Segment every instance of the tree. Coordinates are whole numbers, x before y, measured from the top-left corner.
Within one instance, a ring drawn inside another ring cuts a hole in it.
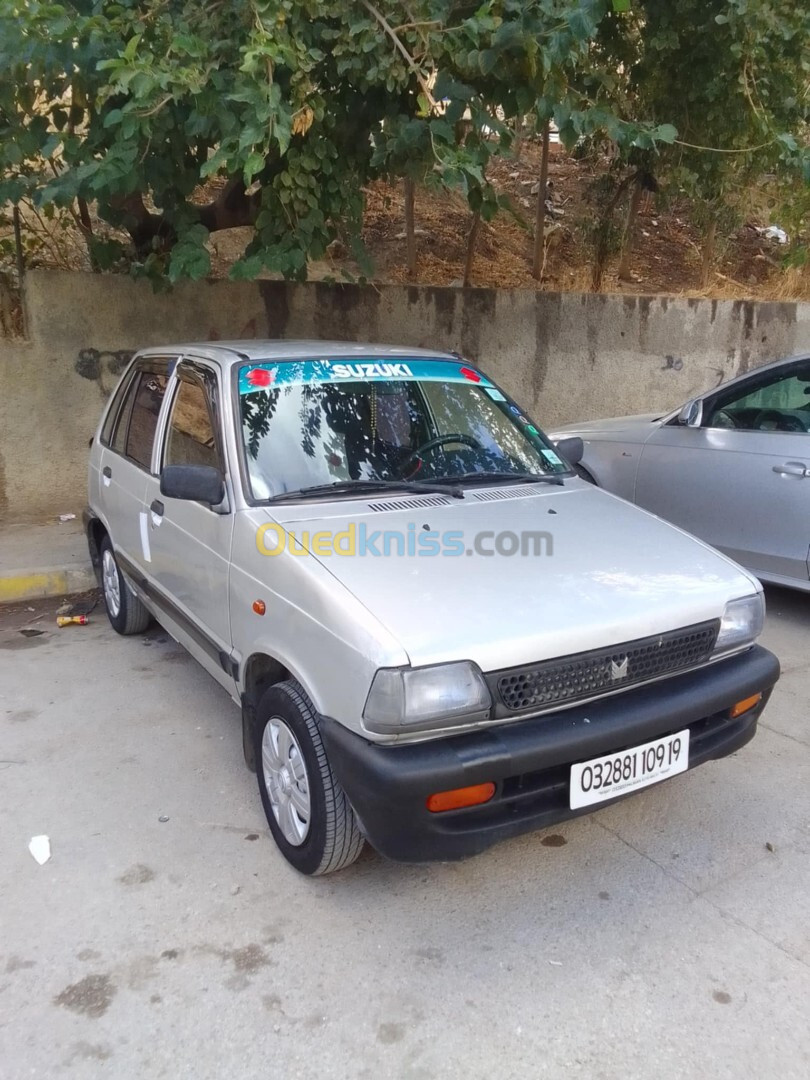
[[[707,285],[713,260],[718,219],[731,222],[741,190],[759,181],[764,172],[794,173],[808,170],[808,151],[796,139],[810,115],[808,99],[810,7],[786,0],[641,0],[639,61],[632,70],[631,82],[640,108],[650,117],[677,126],[663,162],[669,171],[670,186],[684,190],[695,202],[695,215],[704,232],[701,283]]]
[[[28,198],[39,206],[67,207],[74,213],[98,267],[108,267],[124,256],[138,270],[157,278],[204,277],[211,267],[206,244],[212,231],[249,225],[253,237],[231,274],[248,279],[267,269],[298,279],[338,234],[358,253],[364,182],[375,175],[422,172],[465,193],[472,212],[487,221],[501,205],[484,174],[490,155],[508,150],[515,115],[553,116],[568,146],[583,133],[615,126],[608,96],[593,83],[594,94],[570,93],[610,10],[609,0],[486,0],[477,6],[458,0],[354,0],[216,0],[202,7],[197,0],[61,0],[0,0],[0,204]],[[102,220],[130,235],[128,247],[93,236],[86,204],[92,203]],[[628,123],[615,136],[631,138],[633,129]]]

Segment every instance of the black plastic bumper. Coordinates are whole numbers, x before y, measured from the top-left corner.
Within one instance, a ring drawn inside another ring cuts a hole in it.
[[[350,800],[370,842],[380,853],[394,860],[413,862],[455,859],[477,854],[498,841],[600,808],[569,809],[569,773],[571,764],[626,749],[690,727],[690,768],[736,751],[755,735],[757,721],[780,674],[778,658],[758,645],[745,653],[705,668],[578,707],[469,734],[405,746],[381,746],[369,742],[329,718],[322,719],[322,732],[331,765]],[[431,794],[490,781],[496,783],[495,797],[481,806],[438,813],[427,811],[426,800]],[[734,704],[758,692],[764,694],[761,703],[734,720],[728,714]]]

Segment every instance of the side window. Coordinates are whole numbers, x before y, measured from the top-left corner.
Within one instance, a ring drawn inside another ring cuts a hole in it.
[[[168,375],[143,371],[134,395],[127,433],[125,454],[128,458],[145,468],[150,469],[153,443],[159,414],[168,381]]]
[[[705,426],[757,431],[773,431],[807,433],[810,429],[810,360],[796,367],[792,366],[747,381],[745,385],[719,394],[714,398]]]
[[[135,372],[129,382],[126,392],[126,396],[118,412],[113,435],[111,440],[110,447],[113,451],[119,454],[124,454],[127,434],[134,401],[141,376],[141,372]]]
[[[181,379],[173,404],[167,432],[163,465],[207,465],[224,472],[222,460],[218,448],[207,392],[200,382]]]
[[[109,447],[116,420],[128,391],[132,386],[134,379],[134,373],[129,371],[120,381],[110,401],[100,435],[100,443]]]

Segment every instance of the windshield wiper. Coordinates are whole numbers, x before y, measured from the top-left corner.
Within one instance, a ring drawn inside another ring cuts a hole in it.
[[[308,497],[326,496],[338,494],[367,493],[395,490],[424,493],[448,494],[455,498],[464,499],[462,488],[425,482],[407,480],[363,479],[338,481],[328,484],[313,485],[291,491],[284,492],[271,497],[268,502],[273,503]]]
[[[537,483],[546,483],[558,486],[563,486],[565,480],[562,476],[554,474],[538,474],[523,472],[492,471],[488,472],[468,472],[453,476],[435,478],[432,482],[436,484],[447,483],[476,483],[514,481]]]

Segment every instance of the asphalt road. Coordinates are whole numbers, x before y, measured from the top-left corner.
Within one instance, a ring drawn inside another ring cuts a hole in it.
[[[264,821],[253,776],[243,767],[238,712],[223,691],[158,628],[142,638],[117,638],[97,608],[88,627],[55,628],[53,603],[7,610],[0,615],[0,1070],[3,1080],[33,1077],[244,1080],[303,1077],[500,1078],[802,1078],[810,1073],[810,596],[771,590],[765,642],[779,654],[785,671],[754,742],[729,759],[707,765],[586,818],[502,845],[467,863],[412,867],[389,864],[369,851],[349,870],[317,881],[300,877],[277,856]],[[27,844],[37,833],[50,836],[52,859],[39,867]]]

